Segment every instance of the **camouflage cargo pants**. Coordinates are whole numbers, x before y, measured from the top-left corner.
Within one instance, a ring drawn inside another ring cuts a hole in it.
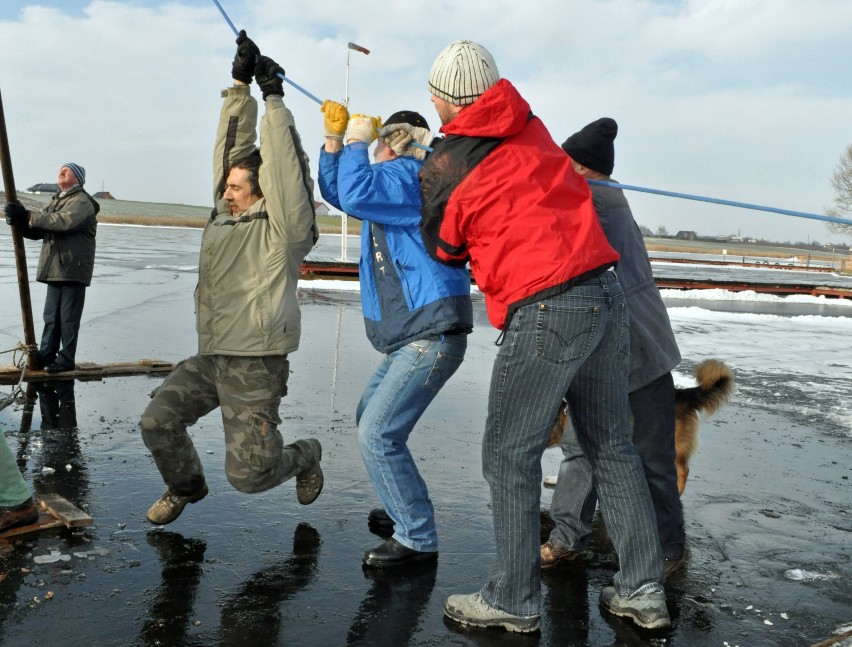
[[[281,399],[286,394],[289,363],[286,356],[249,357],[196,355],[179,363],[174,370],[152,394],[152,398],[141,418],[140,425],[143,441],[151,453],[166,485],[174,492],[184,496],[196,493],[205,482],[202,464],[186,428],[217,407],[221,408],[225,439],[225,469],[228,480],[236,490],[249,493],[268,490],[312,467],[319,459],[317,441],[299,440],[285,447],[278,426],[281,421],[278,410]]]

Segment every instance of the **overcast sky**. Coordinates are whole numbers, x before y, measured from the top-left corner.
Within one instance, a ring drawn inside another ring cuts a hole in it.
[[[348,41],[371,49],[370,55],[350,52],[349,110],[386,116],[401,108],[421,111],[435,130],[439,125],[426,88],[427,73],[437,53],[451,41],[464,38],[480,42],[493,53],[501,74],[517,86],[558,143],[589,122],[606,115],[619,122],[614,178],[628,184],[815,213],[832,205],[831,177],[852,137],[852,2],[848,0],[551,0],[433,0],[429,2],[358,1],[219,0],[233,21],[284,67],[289,77],[318,97],[344,100]],[[206,205],[211,202],[211,153],[222,88],[229,85],[235,37],[212,0],[3,0],[0,10],[0,82],[17,188],[54,181],[59,164],[72,160],[87,168],[89,191],[105,189],[121,199]],[[824,222],[629,192],[636,221],[649,227],[784,240],[852,242],[852,237],[831,233]],[[313,101],[285,83],[285,100],[293,112],[314,169],[322,141],[322,115]]]

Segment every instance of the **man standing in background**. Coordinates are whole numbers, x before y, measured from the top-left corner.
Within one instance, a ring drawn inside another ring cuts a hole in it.
[[[7,224],[20,226],[24,237],[43,241],[37,272],[37,281],[47,284],[47,290],[44,308],[44,327],[38,354],[40,366],[48,373],[60,373],[74,370],[77,342],[87,286],[91,283],[95,256],[98,204],[83,188],[86,176],[85,169],[77,163],[68,163],[61,166],[57,180],[60,190],[42,211],[29,211],[19,203],[7,203],[4,210]]]

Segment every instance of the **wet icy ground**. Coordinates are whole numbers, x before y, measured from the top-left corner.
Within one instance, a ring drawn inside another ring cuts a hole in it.
[[[668,292],[666,298],[685,362],[677,371],[677,383],[687,386],[691,369],[704,357],[720,357],[736,370],[739,388],[733,403],[701,426],[701,443],[684,497],[688,537],[688,565],[666,587],[675,627],[669,632],[648,635],[600,612],[596,597],[614,573],[614,559],[601,532],[587,563],[546,575],[541,636],[520,637],[494,631],[465,631],[443,621],[441,607],[447,594],[476,590],[494,559],[490,515],[478,455],[495,334],[477,297],[477,325],[465,363],[427,413],[410,441],[434,500],[442,543],[438,567],[404,576],[361,571],[361,553],[381,540],[367,530],[366,513],[376,503],[355,445],[353,411],[364,381],[378,358],[364,337],[357,292],[315,283],[303,289],[303,347],[293,355],[290,391],[281,408],[285,438],[315,436],[323,442],[327,487],[314,506],[298,506],[291,483],[254,497],[233,491],[222,476],[221,422],[215,412],[195,426],[194,436],[206,468],[211,494],[170,526],[154,531],[143,515],[163,487],[138,435],[136,421],[159,378],[133,377],[73,383],[73,412],[68,388],[42,390],[27,426],[28,412],[20,405],[0,411],[0,425],[37,492],[57,492],[90,512],[96,525],[77,531],[51,531],[10,546],[0,557],[0,645],[68,644],[121,645],[643,645],[810,645],[852,625],[850,446],[852,435],[850,317],[837,305],[833,316],[802,315],[792,301],[764,302],[755,314],[712,301],[712,310]],[[174,362],[195,351],[192,306],[198,231],[101,226],[96,281],[89,292],[78,358],[101,362],[156,357]],[[0,255],[0,351],[21,335],[13,266],[8,255]],[[40,331],[41,287],[33,283],[36,329]],[[550,450],[543,459],[545,473],[554,473],[559,455]],[[0,226],[0,249],[7,249],[7,230]],[[76,422],[76,430],[55,430]]]

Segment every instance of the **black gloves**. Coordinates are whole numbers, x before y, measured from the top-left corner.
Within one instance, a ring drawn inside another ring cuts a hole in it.
[[[264,101],[268,96],[273,95],[284,96],[282,79],[277,74],[285,75],[285,70],[268,56],[258,55],[257,62],[254,70],[255,78],[262,92]]]
[[[23,205],[17,202],[11,202],[6,204],[4,208],[5,220],[8,225],[21,227],[28,224],[28,211]]]
[[[247,84],[251,83],[256,63],[257,58],[260,54],[260,50],[252,40],[247,37],[245,30],[241,30],[236,41],[238,47],[233,61],[232,70],[232,78]]]
[[[262,91],[264,101],[270,95],[283,96],[283,89],[282,80],[278,75],[285,75],[285,70],[269,57],[261,55],[258,47],[246,34],[245,30],[241,30],[236,40],[237,49],[232,66],[232,78],[247,84],[251,83],[253,75]]]

